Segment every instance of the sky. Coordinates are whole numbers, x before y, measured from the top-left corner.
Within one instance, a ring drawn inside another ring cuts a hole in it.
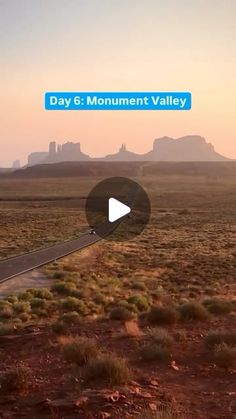
[[[189,134],[199,134],[212,143],[219,153],[236,159],[236,120],[235,116],[236,86],[236,0],[39,0],[0,0],[0,78],[1,84],[0,107],[0,167],[12,166],[12,161],[19,158],[24,165],[30,152],[47,150],[49,141],[61,143],[68,141],[80,141],[83,151],[92,156],[100,156],[115,152],[124,142],[131,151],[142,153],[151,150],[154,139],[163,136],[179,137]],[[192,111],[45,111],[43,94],[47,91],[192,91]]]

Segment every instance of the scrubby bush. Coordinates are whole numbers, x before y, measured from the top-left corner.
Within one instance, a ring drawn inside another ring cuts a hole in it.
[[[182,319],[188,321],[198,320],[201,321],[206,320],[209,316],[209,314],[205,307],[200,303],[196,302],[189,302],[179,306],[179,309],[181,316]]]
[[[206,337],[205,341],[207,346],[211,348],[223,343],[229,345],[233,346],[236,345],[236,331],[229,331],[231,332],[221,330],[217,330],[209,333]]]
[[[146,311],[149,307],[149,305],[148,301],[146,297],[141,295],[134,295],[132,296],[131,296],[127,299],[128,303],[133,304],[137,307],[138,310],[142,312],[142,311]]]
[[[174,340],[168,331],[164,329],[158,328],[154,328],[150,330],[148,334],[148,338],[154,343],[163,347],[170,348],[171,348],[174,342]]]
[[[152,306],[151,309],[148,314],[147,318],[150,323],[156,325],[173,324],[177,322],[179,318],[179,314],[177,310],[173,307],[162,306],[160,305],[155,305],[157,306]]]
[[[171,356],[170,352],[168,348],[159,344],[151,343],[149,343],[142,347],[140,352],[141,358],[145,361],[149,361],[166,362],[170,360]]]
[[[46,300],[50,300],[53,299],[53,295],[51,291],[49,289],[45,288],[35,288],[33,289],[27,289],[26,293],[27,292],[30,293],[32,296],[33,297],[40,299]]]
[[[221,344],[216,346],[215,350],[214,351],[214,362],[215,362],[217,366],[228,369],[231,368],[235,368],[236,366],[236,347],[232,347],[224,343]]]
[[[53,285],[51,289],[55,292],[61,295],[69,295],[73,294],[73,293],[76,289],[76,285],[72,282],[68,282],[60,281]]]
[[[1,323],[0,326],[0,336],[2,336],[10,334],[14,332],[16,328],[15,327],[13,323],[6,323],[8,324]]]
[[[19,302],[18,301],[18,297],[14,295],[9,295],[9,296],[5,298],[5,302],[6,301],[12,304],[13,303]]]
[[[203,301],[203,304],[207,309],[210,313],[218,315],[222,315],[230,313],[234,308],[232,302],[217,298],[210,298],[212,299],[207,299]]]
[[[70,312],[65,313],[61,316],[59,320],[69,325],[78,324],[80,321],[80,317],[78,313],[74,311]]]
[[[94,358],[98,355],[98,351],[97,344],[95,340],[90,338],[82,337],[76,336],[78,337],[69,337],[65,339],[61,342],[62,352],[63,356],[66,361],[74,363],[80,366],[86,364],[89,360]]]
[[[11,306],[9,305],[10,306],[5,306],[5,308],[2,308],[0,311],[0,319],[11,319],[9,318],[13,317],[13,310]]]
[[[1,390],[5,392],[20,391],[22,391],[29,387],[30,383],[31,374],[30,369],[24,366],[17,366],[3,373],[0,379],[1,386]]]
[[[84,372],[84,377],[86,381],[93,381],[97,380],[102,381],[106,381],[113,385],[118,385],[125,384],[128,380],[132,378],[132,374],[130,369],[128,367],[125,359],[116,356],[111,354],[105,354],[93,359],[92,358],[85,367]]]
[[[59,335],[64,335],[67,331],[67,326],[63,321],[59,320],[55,321],[52,325],[52,328],[53,332]]]
[[[38,298],[32,298],[30,301],[30,305],[32,309],[38,308],[42,308],[46,307],[46,301],[43,299],[36,297]]]
[[[30,312],[31,308],[29,302],[25,301],[20,301],[18,302],[13,304],[13,309],[16,314],[25,313],[23,312],[27,313]]]
[[[67,297],[59,302],[59,306],[63,309],[72,311],[73,310],[77,311],[82,314],[86,314],[86,304],[81,300],[75,297],[67,296],[69,297]]]
[[[113,308],[110,313],[110,319],[113,320],[124,321],[128,321],[134,318],[134,314],[129,310],[125,307],[115,307],[117,308]]]

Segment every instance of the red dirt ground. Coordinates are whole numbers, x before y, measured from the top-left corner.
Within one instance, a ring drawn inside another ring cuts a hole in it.
[[[216,367],[212,362],[211,353],[204,345],[204,338],[210,329],[225,328],[235,328],[236,324],[235,316],[215,318],[205,323],[195,323],[182,325],[182,329],[186,335],[183,341],[176,342],[173,349],[173,361],[168,364],[145,363],[139,359],[139,347],[143,337],[127,338],[119,333],[122,329],[122,323],[104,320],[91,321],[86,320],[80,325],[70,327],[69,333],[97,338],[101,347],[126,358],[134,373],[134,378],[127,385],[112,388],[104,383],[91,383],[88,388],[82,380],[77,367],[73,367],[62,359],[58,344],[58,338],[46,324],[38,327],[31,326],[14,335],[0,337],[0,359],[2,372],[20,363],[29,367],[32,372],[32,381],[28,390],[21,394],[17,393],[8,394],[0,393],[0,418],[85,418],[113,418],[120,419],[132,417],[138,417],[143,408],[147,408],[155,412],[170,405],[175,412],[183,414],[185,418],[194,418],[198,419],[211,418],[225,418],[232,419],[236,417],[236,371],[226,371]],[[170,331],[174,332],[174,327],[170,327]],[[145,332],[145,325],[140,329]]]

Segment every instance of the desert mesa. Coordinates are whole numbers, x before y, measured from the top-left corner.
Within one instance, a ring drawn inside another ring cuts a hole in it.
[[[178,161],[182,162],[201,161],[211,162],[216,161],[230,161],[230,159],[216,152],[213,145],[207,142],[205,138],[198,135],[188,135],[176,139],[165,136],[154,140],[153,149],[143,154],[138,154],[127,149],[125,144],[122,144],[118,152],[113,154],[110,154],[100,158],[90,156],[82,151],[80,142],[75,142],[69,141],[61,145],[57,144],[55,140],[50,142],[48,151],[33,152],[28,157],[28,166],[33,166],[39,164],[45,164],[69,161],[153,161]]]

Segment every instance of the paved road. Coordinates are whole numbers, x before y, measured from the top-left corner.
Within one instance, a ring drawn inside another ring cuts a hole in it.
[[[0,283],[7,281],[9,279],[49,263],[66,256],[74,252],[89,246],[101,240],[101,237],[105,237],[112,233],[119,225],[122,221],[122,219],[112,223],[105,222],[96,228],[96,234],[90,234],[87,232],[77,239],[65,242],[43,249],[35,251],[15,257],[0,261]],[[130,206],[134,200],[136,193],[135,189],[129,193],[128,200]]]
[[[0,261],[0,283],[5,281],[11,278],[54,261],[65,256],[98,242],[102,238],[97,234],[92,234],[92,235],[87,232],[77,239],[72,240],[61,243],[50,247],[25,254],[15,257]],[[119,222],[109,224],[111,223],[105,223],[97,228],[97,232],[105,236],[110,234],[119,224]]]

